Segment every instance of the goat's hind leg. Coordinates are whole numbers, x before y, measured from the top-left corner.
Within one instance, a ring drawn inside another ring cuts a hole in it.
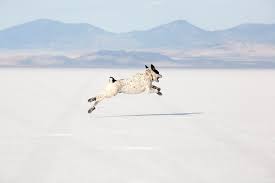
[[[95,106],[92,106],[88,111],[88,113],[90,113],[95,110]]]
[[[89,97],[88,102],[91,102],[96,101],[96,97],[91,97],[93,98],[90,98]]]
[[[90,102],[95,101],[94,105],[88,110],[88,113],[90,113],[95,110],[95,106],[99,104],[98,103],[102,101],[105,97],[104,95],[101,95],[91,98],[91,101],[89,98],[88,102]]]

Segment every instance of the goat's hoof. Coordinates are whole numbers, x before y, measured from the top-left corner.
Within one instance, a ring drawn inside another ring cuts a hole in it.
[[[162,96],[162,93],[160,91],[156,93],[159,94],[157,95]]]
[[[88,102],[91,102],[96,100],[96,98],[94,97],[89,99],[88,98]]]
[[[95,111],[95,107],[93,107],[89,109],[88,112],[89,113],[91,113],[94,109]]]

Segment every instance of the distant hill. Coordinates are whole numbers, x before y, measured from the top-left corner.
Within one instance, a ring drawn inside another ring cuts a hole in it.
[[[274,56],[270,56],[265,58],[263,57],[259,60],[257,56],[254,56],[250,58],[242,57],[232,57],[230,52],[225,52],[222,57],[198,56],[192,55],[194,51],[183,53],[182,57],[174,58],[161,53],[145,51],[104,50],[98,51],[74,57],[55,54],[44,54],[16,55],[8,56],[0,58],[0,67],[47,67],[78,68],[104,68],[108,67],[113,68],[127,68],[131,67],[142,68],[146,65],[151,64],[157,65],[159,67],[186,68],[275,68]],[[181,51],[178,53],[173,53],[179,56],[181,55]],[[201,51],[205,54],[205,49]],[[217,50],[219,56],[221,52]]]
[[[129,35],[130,35],[141,44],[143,48],[184,48],[199,47],[208,44],[209,39],[212,37],[212,33],[199,28],[187,22],[182,20],[178,20],[170,23],[153,28],[149,30],[144,31],[140,31],[130,32]]]
[[[219,40],[221,43],[226,42],[233,41],[237,42],[258,43],[262,43],[275,44],[275,24],[242,24],[240,25],[227,30],[217,31],[213,32]]]
[[[162,54],[153,52],[135,51],[127,51],[121,50],[117,51],[109,50],[102,50],[94,53],[83,55],[75,59],[79,65],[88,66],[92,66],[99,67],[106,66],[111,67],[109,66],[116,67],[128,67],[143,66],[146,64],[154,63],[158,65],[163,65],[168,66],[174,63],[174,60],[167,56]]]
[[[16,26],[0,31],[0,48],[19,49],[45,48],[64,49],[82,48],[85,47],[93,46],[98,36],[107,36],[112,34],[105,31],[101,29],[88,24],[71,24],[63,23],[58,21],[54,21],[46,19],[40,19],[35,21],[30,22],[20,25]]]
[[[226,30],[214,31],[207,31],[197,27],[183,20],[179,20],[147,30],[141,31],[136,31],[125,33],[112,33],[97,27],[87,24],[71,24],[45,19],[41,19],[9,28],[0,31],[0,49],[56,49],[60,50],[81,49],[139,49],[150,48],[181,49],[200,48],[224,44],[228,42],[263,43],[275,45],[275,24],[243,24]]]
[[[31,55],[13,56],[2,58],[0,56],[0,67],[10,66],[14,67],[144,67],[145,64],[149,64],[153,63],[159,66],[166,66],[175,65],[176,63],[174,60],[167,56],[162,54],[153,52],[135,51],[125,51],[121,50],[117,51],[109,50],[102,50],[100,51],[92,52],[88,54],[84,54],[76,57],[70,57],[62,55],[50,54],[41,54]]]

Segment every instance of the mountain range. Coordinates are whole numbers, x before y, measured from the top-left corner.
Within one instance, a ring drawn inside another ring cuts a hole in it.
[[[94,67],[143,67],[143,65],[153,63],[159,66],[166,67],[207,68],[275,68],[275,24],[242,24],[226,30],[208,31],[195,26],[184,20],[178,20],[146,30],[121,33],[113,33],[89,24],[79,23],[78,24],[68,23],[46,19],[40,19],[34,21],[11,27],[0,31],[0,67]]]
[[[226,44],[230,42],[237,42],[249,44],[268,44],[275,45],[275,24],[243,24],[226,30],[210,31],[204,30],[191,24],[187,21],[181,20],[174,21],[167,24],[161,25],[148,30],[127,32],[125,33],[114,33],[88,24],[80,23],[82,24],[65,23],[47,19],[41,19],[11,27],[0,31],[0,49],[50,49],[59,50],[94,49],[98,50],[103,49],[181,49],[208,48]]]

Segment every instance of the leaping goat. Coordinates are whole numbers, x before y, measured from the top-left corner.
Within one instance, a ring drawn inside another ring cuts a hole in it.
[[[153,85],[154,80],[155,82],[159,82],[159,79],[163,77],[162,76],[156,68],[151,63],[151,67],[145,66],[146,69],[144,73],[138,73],[127,79],[121,79],[117,80],[112,77],[109,78],[109,82],[103,92],[95,97],[90,98],[87,102],[93,102],[94,100],[94,105],[88,110],[88,114],[95,110],[95,106],[103,100],[107,98],[110,98],[117,95],[118,93],[133,94],[138,94],[142,93],[146,91],[149,93],[155,93],[161,96],[162,94],[159,87]]]

